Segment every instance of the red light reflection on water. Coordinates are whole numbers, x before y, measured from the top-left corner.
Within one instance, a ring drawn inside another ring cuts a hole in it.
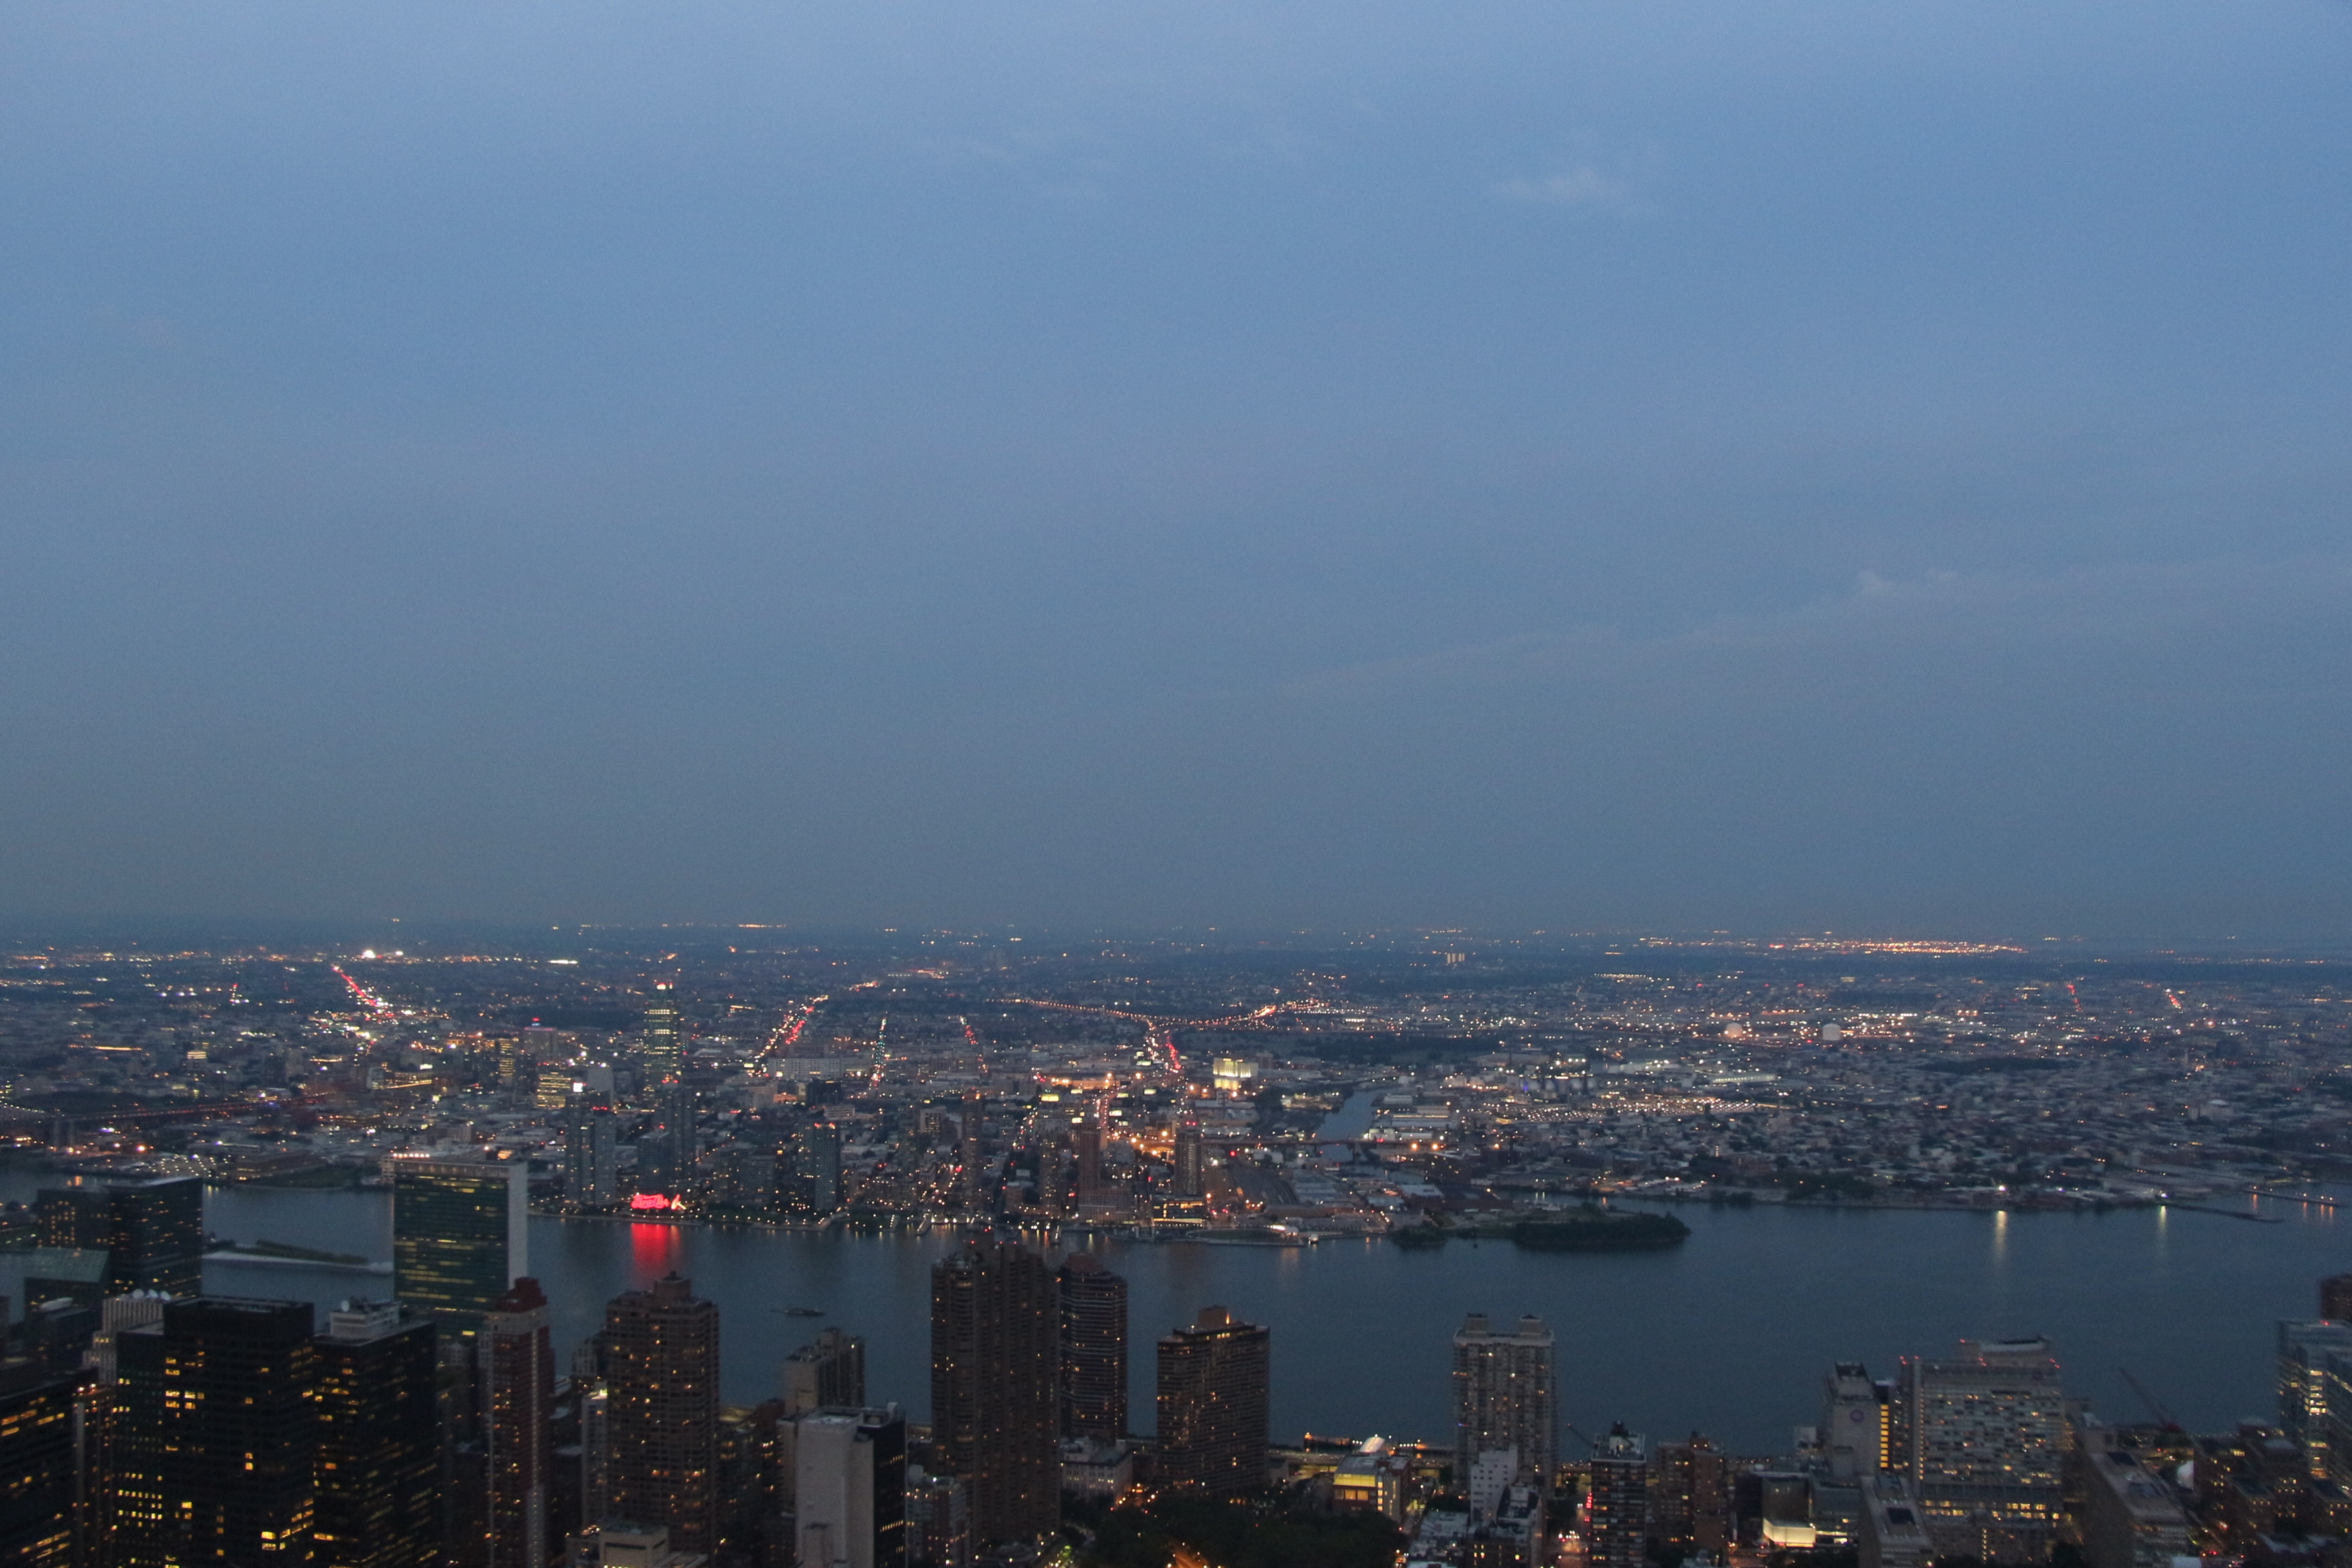
[[[633,1267],[642,1280],[656,1279],[671,1271],[683,1249],[682,1227],[662,1224],[634,1224],[629,1226]]]

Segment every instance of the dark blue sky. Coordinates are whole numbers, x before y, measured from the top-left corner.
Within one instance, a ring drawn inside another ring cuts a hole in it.
[[[0,12],[1,910],[53,913],[1273,925],[1448,924],[2340,934],[2350,929],[2351,455],[2352,7],[2336,4],[292,4],[20,5]]]

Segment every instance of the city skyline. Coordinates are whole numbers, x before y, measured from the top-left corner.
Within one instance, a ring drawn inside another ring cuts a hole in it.
[[[2351,0],[1791,3],[944,0],[407,0],[397,7],[113,0],[0,9],[0,1557],[29,1568],[2352,1568],[2352,416]]]

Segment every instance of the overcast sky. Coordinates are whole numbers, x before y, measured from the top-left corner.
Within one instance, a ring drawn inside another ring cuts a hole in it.
[[[2352,5],[2277,3],[1085,3],[24,4],[0,8],[0,909],[8,912],[1264,926],[1401,924],[2199,934],[2352,932]]]

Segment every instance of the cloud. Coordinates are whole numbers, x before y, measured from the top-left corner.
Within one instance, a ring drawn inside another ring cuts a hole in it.
[[[1571,207],[1626,207],[1633,193],[1627,182],[1608,176],[1589,163],[1541,177],[1515,177],[1502,181],[1493,187],[1494,194],[1506,200],[1528,204]]]
[[[2128,662],[2158,647],[2212,642],[2241,645],[2284,635],[2293,626],[2336,624],[2352,603],[2352,560],[2321,558],[2273,563],[2218,562],[2108,566],[2040,576],[1938,572],[1900,581],[1863,570],[1851,591],[1778,613],[1719,617],[1676,632],[1642,637],[1608,625],[1522,633],[1419,655],[1331,668],[1286,682],[1284,694],[1298,699],[1360,698],[1474,686],[1580,683],[1654,674],[1690,676],[1707,667],[1750,680],[1820,660],[1850,668],[1904,655],[2110,654]]]

